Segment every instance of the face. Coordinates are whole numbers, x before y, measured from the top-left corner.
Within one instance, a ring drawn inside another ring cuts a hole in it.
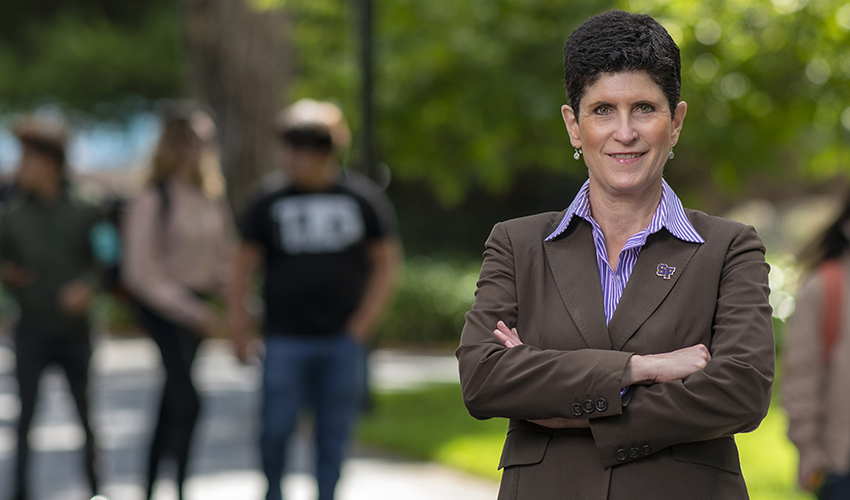
[[[16,179],[18,184],[25,192],[32,193],[40,192],[45,187],[60,181],[59,169],[55,159],[29,147],[24,146]]]
[[[588,87],[577,112],[568,106],[562,106],[562,113],[573,147],[581,149],[588,169],[592,188],[601,189],[608,196],[638,196],[660,188],[664,165],[667,160],[671,147],[677,143],[687,107],[686,103],[680,102],[672,116],[667,99],[659,86],[643,71],[602,74],[595,83]]]
[[[189,121],[189,129],[187,135],[186,140],[180,153],[180,165],[189,170],[196,168],[206,145],[212,144],[215,138],[215,126],[212,120],[206,113],[200,112],[196,112],[191,117]]]
[[[312,179],[322,176],[330,158],[333,158],[333,153],[322,152],[304,148],[294,148],[283,142],[280,147],[280,161],[287,176],[290,182],[296,186],[309,184]]]

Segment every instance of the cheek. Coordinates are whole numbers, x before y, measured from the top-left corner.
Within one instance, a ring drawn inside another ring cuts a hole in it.
[[[21,166],[18,173],[18,180],[22,185],[28,186],[38,179],[39,175],[39,167],[31,162],[24,161]]]

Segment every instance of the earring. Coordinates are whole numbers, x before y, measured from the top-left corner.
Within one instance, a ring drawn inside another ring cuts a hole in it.
[[[668,156],[668,157],[671,161],[675,156],[673,149],[672,145]]]
[[[575,160],[579,160],[582,154],[582,150],[579,148],[580,149],[575,149],[575,153],[574,153],[573,157]]]

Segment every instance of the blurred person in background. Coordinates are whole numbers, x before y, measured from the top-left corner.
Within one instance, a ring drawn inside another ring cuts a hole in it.
[[[187,102],[165,109],[162,134],[153,155],[147,185],[129,207],[123,223],[123,252],[122,275],[125,285],[139,305],[141,325],[159,347],[166,374],[158,417],[149,452],[146,493],[150,500],[162,461],[169,459],[176,461],[177,492],[182,500],[192,438],[200,410],[200,398],[192,380],[191,367],[201,341],[211,336],[223,324],[220,316],[209,303],[210,297],[224,297],[235,243],[235,228],[224,198],[224,181],[221,175],[214,146],[215,126],[209,114]]]
[[[340,171],[336,158],[350,143],[350,134],[340,109],[329,103],[304,99],[281,112],[277,125],[287,184],[261,196],[251,204],[239,223],[244,242],[236,257],[229,308],[233,335],[239,357],[246,360],[249,340],[245,300],[257,268],[265,264],[265,316],[262,328],[265,341],[261,446],[263,469],[268,481],[267,500],[280,500],[287,445],[303,408],[310,406],[315,414],[316,472],[320,500],[332,500],[338,479],[345,449],[362,397],[363,348],[371,336],[389,300],[394,284],[401,248],[395,236],[393,208],[377,186],[361,176]]]
[[[820,500],[837,500],[850,498],[850,355],[850,304],[850,195],[838,218],[801,253],[800,260],[807,273],[798,292],[795,312],[788,322],[784,349],[783,402],[789,420],[788,435],[799,451],[798,483],[801,489],[814,492]]]
[[[96,447],[89,417],[88,377],[92,350],[88,313],[98,280],[99,273],[91,243],[91,234],[100,217],[99,208],[82,200],[74,194],[68,181],[68,169],[66,161],[67,129],[60,121],[28,117],[17,122],[14,131],[22,146],[22,154],[16,178],[17,193],[9,199],[0,224],[0,279],[19,305],[20,315],[15,330],[16,369],[21,407],[17,432],[18,442],[13,500],[29,499],[27,476],[29,456],[28,435],[33,418],[39,381],[47,365],[58,364],[64,371],[85,432],[84,462],[86,475],[94,495],[99,490],[95,467]]]
[[[680,100],[681,66],[679,49],[664,27],[651,17],[614,10],[589,18],[570,34],[564,49],[565,84],[569,103],[560,109],[577,162],[583,158],[589,178],[566,209],[498,223],[487,241],[474,304],[467,316],[457,353],[464,401],[471,415],[480,419],[498,417],[511,419],[500,463],[503,472],[499,500],[577,498],[592,500],[650,499],[654,500],[747,499],[748,495],[733,435],[755,430],[769,409],[774,370],[774,344],[765,249],[754,228],[685,208],[662,176],[682,130],[688,104]]]

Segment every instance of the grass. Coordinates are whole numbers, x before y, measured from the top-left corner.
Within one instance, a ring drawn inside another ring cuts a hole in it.
[[[469,416],[462,404],[459,384],[433,385],[414,392],[377,394],[374,411],[360,424],[359,437],[364,442],[415,458],[437,462],[467,472],[496,480],[500,477],[497,467],[508,422],[501,419],[478,421]],[[780,407],[772,406],[768,415],[757,431],[736,436],[742,465],[752,500],[813,500],[814,496],[801,493],[795,489],[797,452],[785,436],[787,423]]]
[[[433,461],[482,476],[497,479],[501,476],[497,467],[507,426],[507,420],[497,419],[479,421],[469,416],[461,402],[460,387],[456,384],[432,385],[419,391],[376,394],[374,411],[361,422],[359,437],[364,442],[401,453],[414,458]]]

